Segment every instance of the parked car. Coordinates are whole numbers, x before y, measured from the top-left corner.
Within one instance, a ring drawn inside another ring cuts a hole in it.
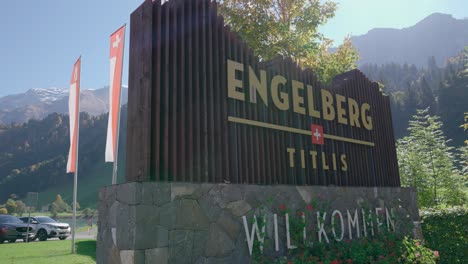
[[[33,226],[29,226],[29,230],[27,224],[26,224],[18,218],[10,215],[0,215],[0,244],[4,243],[4,241],[9,241],[7,242],[14,243],[18,239],[23,239],[25,242],[27,237],[29,242],[35,235]]]
[[[36,216],[29,218],[30,225],[34,228],[35,232],[35,236],[34,236],[33,240],[38,239],[41,241],[45,241],[49,238],[57,237],[61,240],[66,239],[71,233],[71,229],[68,223],[61,223],[49,217],[45,216]],[[23,217],[19,218],[25,223],[29,222],[28,221],[28,217]]]

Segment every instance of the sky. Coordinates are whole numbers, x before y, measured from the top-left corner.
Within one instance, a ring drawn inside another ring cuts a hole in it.
[[[128,55],[130,26],[129,21],[130,15],[144,0],[24,0],[22,1],[2,1],[0,12],[0,22],[2,26],[0,44],[0,96],[23,92],[32,88],[46,88],[51,87],[68,88],[74,63],[78,57],[82,55],[81,85],[82,89],[99,89],[109,84],[109,35],[125,23],[127,27],[125,49],[123,85],[128,84]],[[346,35],[361,35],[376,27],[402,28],[411,26],[434,12],[451,14],[456,18],[468,18],[468,0],[335,0],[339,4],[335,17],[329,20],[326,25],[320,27],[320,31],[327,37],[333,39],[338,46]]]
[[[440,13],[449,14],[458,19],[468,18],[468,0],[332,0],[338,3],[338,7],[334,17],[327,22],[324,26],[320,27],[320,31],[327,37],[333,39],[337,45],[348,35],[362,35],[374,28],[396,28],[400,29],[412,26],[429,15],[436,12]]]

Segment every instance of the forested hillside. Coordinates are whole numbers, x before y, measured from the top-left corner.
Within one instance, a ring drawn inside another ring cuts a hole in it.
[[[395,135],[398,139],[407,134],[408,121],[416,113],[416,109],[422,109],[429,108],[429,114],[441,116],[441,120],[444,124],[443,129],[447,137],[453,140],[452,144],[457,146],[461,145],[466,138],[463,132],[459,127],[463,122],[463,116],[464,112],[468,112],[468,79],[467,75],[468,51],[468,47],[458,55],[449,59],[444,67],[438,67],[433,56],[428,58],[428,62],[425,68],[418,68],[414,65],[390,63],[381,65],[371,64],[367,64],[360,67],[361,71],[371,80],[379,82],[383,85],[383,91],[391,97],[391,103]]]
[[[69,139],[69,131],[68,127],[69,121],[68,115],[54,113],[41,120],[31,120],[21,125],[11,126],[4,126],[0,128],[0,201],[2,202],[8,198],[10,194],[15,194],[20,197],[29,192],[39,192],[59,186],[72,186],[73,174],[66,174],[66,164],[68,155]],[[94,174],[93,170],[104,167],[104,156],[107,126],[107,114],[94,117],[86,113],[81,113],[80,120],[79,163],[79,173],[80,181]],[[120,143],[123,151],[125,142],[126,126],[122,125]],[[122,123],[126,125],[126,105],[122,109]],[[59,192],[66,193],[70,192],[71,190],[56,190]],[[109,178],[110,179],[111,168],[109,164]]]

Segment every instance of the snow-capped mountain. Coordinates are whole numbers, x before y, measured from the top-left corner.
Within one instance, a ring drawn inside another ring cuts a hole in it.
[[[26,122],[30,119],[41,119],[53,112],[64,113],[68,113],[68,97],[69,89],[52,87],[53,88],[34,88],[22,93],[0,97],[0,124],[21,123]],[[103,88],[92,90],[81,90],[80,101],[80,107],[82,112],[87,112],[92,115],[98,115],[108,112],[109,106],[108,98],[109,94],[108,86]],[[122,104],[127,103],[127,87],[123,85],[122,94]]]
[[[52,103],[67,96],[69,92],[69,90],[60,88],[53,87],[51,88],[46,88],[48,89],[40,88],[35,88],[31,89],[26,92],[26,95],[37,96],[39,100],[45,103]]]
[[[16,94],[0,97],[0,111],[12,111],[19,108],[42,103],[46,104],[50,104],[58,100],[62,99],[68,95],[68,90],[53,87],[51,88],[34,88],[29,90],[24,93]]]

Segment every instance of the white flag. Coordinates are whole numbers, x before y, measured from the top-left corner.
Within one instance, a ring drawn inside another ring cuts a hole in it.
[[[72,76],[70,84],[69,101],[69,108],[70,130],[70,146],[67,164],[67,173],[74,172],[76,171],[76,167],[78,142],[78,134],[79,110],[80,88],[80,76],[81,56],[75,63],[73,69]]]

